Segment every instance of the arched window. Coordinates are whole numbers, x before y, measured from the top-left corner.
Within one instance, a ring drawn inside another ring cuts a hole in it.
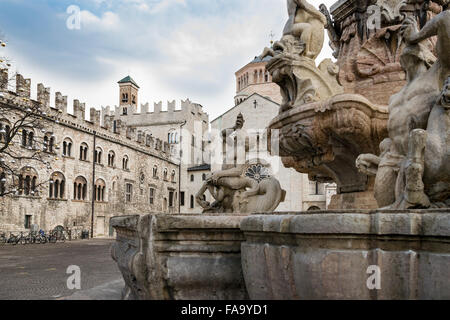
[[[25,147],[27,146],[27,134],[28,136],[27,130],[22,130],[22,146]]]
[[[27,129],[22,129],[22,146],[27,148],[31,150],[33,148],[34,144],[34,132],[29,128],[25,128]],[[8,130],[9,132],[9,127]]]
[[[172,170],[171,175],[171,182],[176,182],[176,174],[175,170]]]
[[[123,170],[129,170],[129,159],[127,155],[126,154],[123,158],[122,162],[122,166]]]
[[[94,159],[95,163],[100,164],[102,163],[102,156],[103,152],[101,148],[99,147],[98,146],[94,152]]]
[[[195,178],[193,174],[191,174],[190,179],[191,182],[194,182],[195,180]]]
[[[0,120],[0,142],[8,142],[9,138],[10,130],[11,127],[9,121],[5,120],[7,119],[4,119]]]
[[[320,211],[321,209],[320,208],[316,206],[314,206],[310,207],[307,211]]]
[[[3,172],[1,172],[0,175],[0,196],[5,194],[6,192],[6,181],[7,183],[6,174]]]
[[[158,167],[155,165],[153,168],[153,178],[157,179],[158,177]]]
[[[128,103],[129,99],[128,101],[129,98],[128,93],[123,93],[122,96],[122,103]]]
[[[166,167],[163,172],[163,179],[166,181],[168,181],[168,170]]]
[[[86,200],[87,198],[87,182],[85,178],[80,176],[76,178],[74,182],[74,190],[73,199],[76,200]]]
[[[175,144],[179,143],[178,134],[174,129],[173,129],[169,131],[168,136],[168,143],[171,144]]]
[[[149,204],[152,205],[153,205],[155,201],[156,189],[154,187],[150,187],[149,192]]]
[[[67,138],[63,141],[63,156],[70,157],[72,156],[72,149],[73,143],[71,139]]]
[[[56,138],[54,134],[48,133],[44,136],[43,143],[43,151],[47,152],[52,153],[54,152],[55,140]]]
[[[80,148],[80,152],[79,157],[80,155],[79,159],[83,161],[87,161],[88,159],[88,145],[85,143],[81,143]]]
[[[190,200],[190,208],[193,209],[194,209],[194,197],[195,196],[191,195]]]
[[[204,174],[206,173],[202,174],[202,181],[206,181],[206,174]]]
[[[105,202],[105,195],[106,185],[103,179],[98,179],[95,184],[95,201],[100,202]]]
[[[108,155],[108,166],[110,167],[114,167],[115,163],[115,153],[112,151],[110,151]]]
[[[32,196],[36,196],[38,195],[37,184],[38,175],[35,169],[30,167],[25,167],[20,170],[19,181],[18,189],[19,195]]]
[[[49,198],[52,199],[64,199],[65,195],[65,188],[66,184],[65,182],[65,178],[63,174],[59,172],[56,172],[51,175],[49,182]]]

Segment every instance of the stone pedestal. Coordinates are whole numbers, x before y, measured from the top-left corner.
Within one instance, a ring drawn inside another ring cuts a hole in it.
[[[240,254],[241,243],[244,239],[239,227],[243,216],[149,215],[143,217],[135,216],[113,218],[112,224],[117,233],[117,240],[112,249],[112,255],[123,275],[126,285],[123,292],[123,299],[136,300],[243,300],[248,299],[242,272]]]
[[[242,245],[242,264],[247,288],[251,299],[261,300],[284,299],[365,299],[371,300],[386,299],[450,299],[450,210],[438,210],[410,211],[348,211],[293,215],[261,215],[249,216],[242,221],[241,228],[247,240]]]
[[[348,210],[358,208],[364,210],[376,208],[378,206],[373,191],[366,191],[362,192],[358,192],[332,195],[331,200],[327,210],[341,210],[339,209]]]

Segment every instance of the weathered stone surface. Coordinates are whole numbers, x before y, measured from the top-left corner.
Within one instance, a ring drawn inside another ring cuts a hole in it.
[[[265,215],[249,216],[242,221],[241,228],[247,240],[242,245],[242,263],[247,288],[251,299],[431,299],[450,299],[450,211],[446,210],[373,211],[321,212],[314,214],[290,215]],[[371,291],[366,284],[371,273],[367,273],[368,267],[374,265],[379,266],[381,273],[381,289]]]
[[[434,2],[415,1],[411,3],[399,0],[387,1],[359,1],[347,0],[336,3],[331,9],[333,20],[326,7],[322,5],[320,16],[325,17],[324,27],[328,30],[337,63],[322,63],[315,69],[314,55],[306,55],[304,33],[287,32],[271,49],[266,49],[263,54],[274,56],[267,64],[274,81],[280,85],[283,101],[280,115],[271,122],[269,129],[280,129],[280,154],[285,165],[303,173],[308,173],[311,180],[323,182],[336,181],[338,194],[332,204],[332,208],[377,208],[374,196],[368,197],[367,193],[380,194],[379,186],[396,184],[388,174],[380,183],[369,177],[376,168],[372,160],[379,162],[378,155],[390,147],[380,144],[388,135],[388,102],[390,97],[401,90],[406,78],[401,54],[408,46],[404,39],[403,21],[419,21],[422,26],[437,14],[442,15],[442,7]],[[421,61],[429,67],[434,61],[435,39],[430,39],[421,44],[428,53],[420,56]],[[373,149],[368,158],[358,164],[359,170],[354,165],[361,149]],[[296,15],[312,14],[303,1],[296,1]],[[287,2],[290,11],[294,12],[294,2]],[[286,25],[288,30],[292,29],[292,16]],[[432,85],[432,81],[421,86],[423,90]],[[426,113],[418,113],[418,123]],[[317,13],[311,21],[319,19]],[[318,23],[313,30],[320,28]],[[317,31],[317,38],[322,34]],[[429,36],[436,35],[430,31]],[[426,40],[427,36],[419,39]]]
[[[401,30],[407,44],[401,55],[401,64],[406,71],[407,82],[400,92],[391,97],[389,108],[390,112],[388,129],[390,137],[383,142],[381,157],[377,157],[372,154],[362,154],[357,161],[357,165],[361,171],[371,174],[376,174],[375,189],[375,196],[380,207],[385,207],[402,209],[415,208],[450,207],[450,169],[449,165],[450,121],[449,107],[450,63],[448,56],[450,48],[450,11],[445,11],[431,19],[419,32],[416,20],[409,18],[405,19]],[[420,42],[437,35],[437,52],[438,58],[435,63],[434,55]]]
[[[126,286],[123,292],[123,299],[142,300],[200,300],[204,299],[209,300],[221,299],[240,300],[248,298],[241,269],[240,250],[241,243],[244,239],[239,227],[243,216],[185,216],[149,215],[141,218],[135,216],[115,218],[112,223],[117,232],[117,240],[112,249],[112,256],[117,262],[125,280]]]
[[[341,94],[323,102],[316,102],[297,106],[273,119],[270,125],[271,130],[279,130],[280,141],[279,146],[280,155],[285,166],[293,168],[299,172],[308,173],[311,179],[325,182],[336,181],[338,195],[368,191],[373,184],[365,174],[360,173],[354,164],[361,150],[373,150],[377,152],[379,143],[383,140],[387,133],[387,124],[388,112],[385,107],[373,104],[363,96],[350,94]],[[345,203],[352,208],[375,208],[376,204],[373,197],[360,202],[356,194],[354,201]]]
[[[264,212],[274,212],[280,203],[285,200],[286,191],[282,190],[279,181],[272,176],[269,169],[270,165],[264,161],[258,158],[251,159],[242,163],[233,155],[232,164],[229,164],[227,150],[237,150],[247,153],[247,146],[242,150],[238,150],[238,145],[240,141],[246,141],[245,136],[244,139],[238,139],[237,136],[245,135],[242,129],[245,122],[242,114],[239,114],[234,127],[222,131],[224,158],[222,169],[208,177],[196,196],[196,200],[199,205],[204,208],[204,213],[236,213],[240,214]],[[215,202],[213,203],[206,201],[206,190],[214,198]],[[237,139],[229,139],[229,135],[236,133],[236,138]]]

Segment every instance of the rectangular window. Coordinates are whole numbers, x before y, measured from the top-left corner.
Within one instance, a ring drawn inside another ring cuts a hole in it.
[[[185,205],[185,192],[181,192],[180,195],[180,205],[183,206]]]
[[[169,191],[169,207],[172,207],[170,208],[174,207],[174,191]]]
[[[31,229],[31,222],[32,216],[30,215],[25,215],[25,219],[24,226],[25,229]]]
[[[154,188],[150,188],[149,198],[149,202],[152,206],[154,204],[155,190]]]
[[[132,184],[126,184],[126,202],[129,203],[131,202],[132,198],[132,186],[133,188]]]
[[[312,181],[310,181],[310,195],[324,195],[325,190],[324,189],[324,184]]]

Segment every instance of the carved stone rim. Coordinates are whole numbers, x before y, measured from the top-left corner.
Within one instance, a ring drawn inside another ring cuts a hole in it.
[[[407,210],[401,211],[379,210],[368,212],[363,212],[359,213],[355,212],[346,214],[339,212],[320,212],[312,214],[290,215],[256,215],[245,218],[241,224],[241,230],[245,232],[268,233],[303,234],[332,234],[400,236],[418,236],[441,237],[450,237],[450,210]]]
[[[269,129],[280,129],[284,126],[304,119],[314,117],[318,112],[337,111],[341,108],[356,108],[362,111],[371,118],[386,119],[389,117],[388,106],[378,105],[371,103],[368,99],[361,95],[355,94],[347,94],[345,93],[336,95],[329,100],[314,102],[302,105],[286,111],[274,118],[269,125]]]

